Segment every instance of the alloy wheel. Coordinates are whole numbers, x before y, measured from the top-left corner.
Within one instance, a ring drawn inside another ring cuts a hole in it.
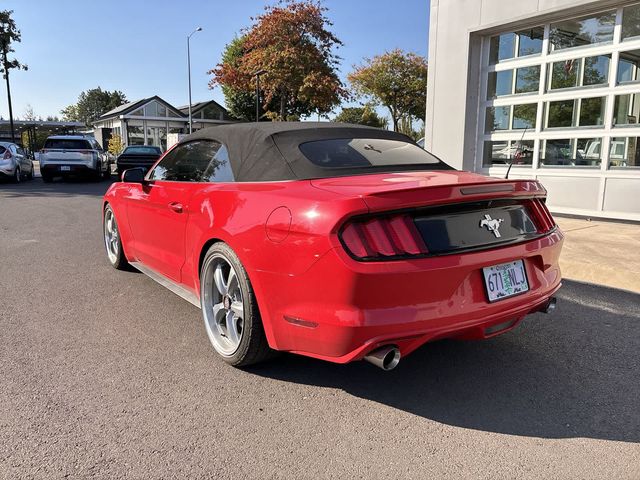
[[[107,208],[105,211],[104,222],[104,240],[109,260],[113,265],[117,262],[119,250],[119,234],[116,221],[111,208]]]
[[[221,255],[215,255],[208,258],[203,270],[201,304],[207,333],[212,344],[218,353],[227,357],[233,355],[238,349],[243,336],[244,318],[244,307],[243,294],[236,271],[232,265]]]

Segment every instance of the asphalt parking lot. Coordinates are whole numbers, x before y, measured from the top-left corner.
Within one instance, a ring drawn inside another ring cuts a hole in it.
[[[198,310],[143,275],[112,270],[105,257],[100,224],[101,197],[109,183],[58,182],[46,185],[39,179],[19,185],[0,183],[0,478],[368,478],[640,478],[640,295],[566,280],[555,315],[535,314],[514,331],[486,342],[441,342],[430,344],[403,360],[395,371],[385,372],[363,362],[340,366],[291,355],[242,371],[223,364],[210,348]]]

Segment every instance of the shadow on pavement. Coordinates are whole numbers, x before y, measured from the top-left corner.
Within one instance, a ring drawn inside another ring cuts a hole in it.
[[[5,197],[29,197],[33,196],[44,197],[55,197],[76,196],[81,195],[102,197],[111,184],[116,181],[115,177],[109,180],[94,181],[79,177],[71,177],[67,179],[56,179],[51,183],[44,183],[41,178],[35,178],[29,181],[24,181],[18,184],[11,183],[4,181],[0,183],[0,196]]]
[[[407,358],[393,372],[384,372],[364,362],[337,365],[288,354],[273,362],[250,370],[254,374],[284,381],[341,389],[358,397],[381,403],[441,423],[484,431],[543,438],[583,437],[640,443],[640,295],[623,291],[565,280],[559,295],[558,309],[553,315],[536,314],[525,320],[518,329],[494,339],[477,342],[445,341],[427,344]]]

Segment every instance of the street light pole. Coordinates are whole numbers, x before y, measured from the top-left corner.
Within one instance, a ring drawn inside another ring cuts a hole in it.
[[[256,78],[256,122],[259,122],[260,114],[260,76],[266,73],[267,73],[267,71],[263,69],[260,70],[254,73],[254,75]]]
[[[192,33],[187,36],[187,46],[188,68],[188,92],[189,96],[188,115],[189,133],[192,134],[192,107],[191,84],[191,78],[190,55],[190,40],[191,36],[197,32],[202,30],[201,27],[197,27]]]

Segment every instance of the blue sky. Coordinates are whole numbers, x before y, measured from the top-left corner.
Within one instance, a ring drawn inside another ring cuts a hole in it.
[[[251,24],[251,17],[260,14],[266,5],[275,2],[264,0],[189,0],[175,1],[111,0],[107,2],[71,0],[5,0],[0,3],[0,8],[14,10],[13,17],[22,33],[22,42],[15,45],[15,56],[29,67],[28,72],[11,71],[11,82],[14,116],[21,117],[29,103],[38,116],[57,115],[62,108],[74,102],[81,91],[100,86],[107,90],[120,89],[131,100],[158,95],[174,105],[187,104],[186,35],[199,25],[204,30],[195,34],[191,41],[192,65],[192,89],[194,102],[213,98],[222,103],[224,99],[220,89],[208,90],[206,71],[218,63],[224,47],[240,29]],[[332,31],[345,43],[337,52],[342,57],[341,76],[344,80],[353,65],[364,59],[394,48],[399,48],[426,56],[428,47],[429,0],[325,0],[329,17],[333,23]],[[0,83],[0,116],[8,117],[5,85]]]

